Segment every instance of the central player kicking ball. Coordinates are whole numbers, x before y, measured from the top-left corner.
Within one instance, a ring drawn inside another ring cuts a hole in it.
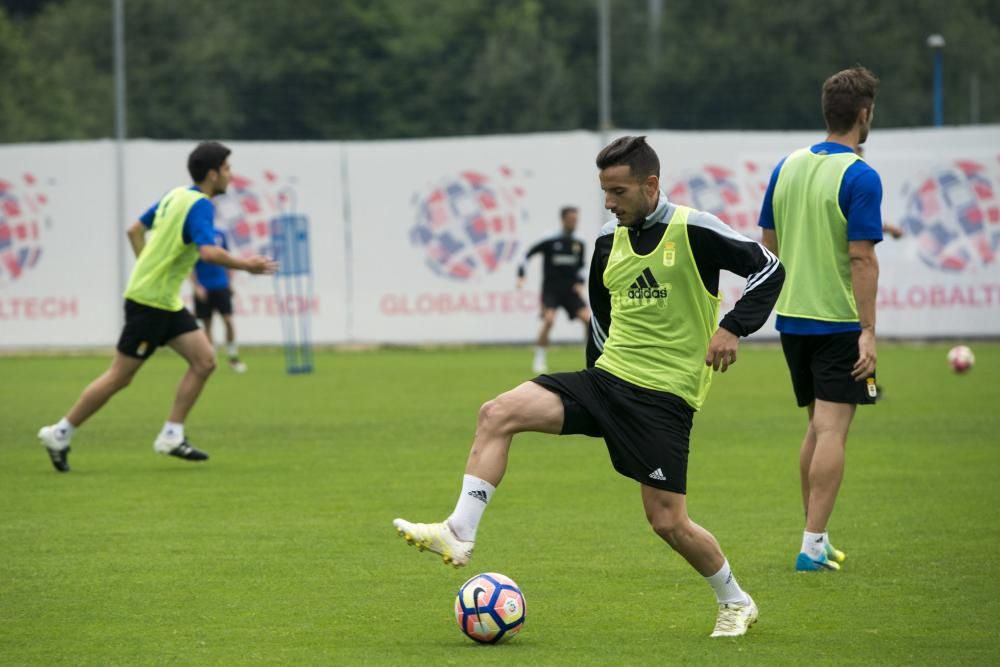
[[[505,472],[512,438],[516,433],[584,434],[605,439],[613,466],[620,473],[639,482],[643,507],[652,529],[705,578],[717,595],[718,615],[712,637],[740,636],[757,620],[758,610],[752,598],[740,588],[715,537],[688,517],[685,498],[689,437],[694,414],[706,399],[713,369],[724,372],[736,361],[739,338],[763,326],[781,290],[785,272],[776,257],[758,243],[740,235],[711,214],[672,204],[660,189],[658,157],[642,136],[617,138],[600,152],[596,161],[607,207],[618,219],[605,225],[595,245],[589,285],[592,316],[585,371],[541,375],[483,404],[457,505],[445,522],[420,525],[396,518],[394,525],[407,542],[441,555],[445,563],[459,567],[469,563],[479,522]],[[743,295],[719,325],[719,270],[727,270],[747,278]]]

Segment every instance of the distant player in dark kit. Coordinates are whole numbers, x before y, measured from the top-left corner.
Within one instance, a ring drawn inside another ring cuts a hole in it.
[[[195,185],[177,187],[169,192],[128,228],[127,235],[137,259],[124,294],[125,323],[110,368],[86,387],[68,412],[58,423],[40,428],[38,436],[56,470],[67,473],[71,440],[76,430],[114,395],[129,385],[136,373],[159,346],[168,345],[188,362],[188,369],[180,382],[167,420],[153,443],[154,451],[190,461],[200,461],[209,458],[206,453],[194,447],[185,437],[184,422],[215,366],[215,356],[210,341],[184,306],[180,296],[181,287],[199,258],[226,267],[256,274],[273,273],[278,265],[269,258],[261,256],[238,258],[215,244],[213,197],[226,191],[231,177],[228,148],[216,142],[205,142],[198,145],[188,157],[188,170]]]
[[[518,268],[517,289],[523,288],[527,261],[533,256],[540,253],[543,257],[542,300],[542,325],[538,335],[532,370],[538,374],[547,370],[547,349],[550,334],[558,308],[563,308],[571,320],[579,319],[583,324],[586,337],[590,323],[590,312],[581,296],[584,283],[582,273],[586,248],[583,241],[574,236],[578,221],[578,211],[576,207],[567,206],[560,210],[562,232],[541,241],[530,248]]]
[[[589,292],[593,315],[585,371],[540,375],[482,405],[456,508],[444,522],[425,524],[396,519],[393,526],[409,543],[441,555],[445,563],[463,567],[470,561],[480,520],[506,470],[513,437],[519,433],[581,434],[604,438],[613,466],[619,473],[638,482],[642,505],[652,529],[706,579],[716,594],[718,610],[712,637],[742,636],[758,617],[757,605],[740,586],[714,536],[689,518],[685,499],[690,434],[694,415],[707,397],[713,370],[724,371],[736,361],[739,339],[764,325],[781,288],[784,274],[778,259],[761,245],[735,232],[713,215],[670,203],[660,188],[658,156],[642,137],[621,137],[602,149],[596,161],[606,206],[618,219],[605,225],[596,243],[590,269]],[[730,312],[719,320],[719,271],[728,270],[747,278],[743,294]],[[571,531],[614,549],[612,535],[596,534],[583,515]],[[749,492],[734,469],[733,497]]]
[[[208,338],[212,340],[211,330],[213,313],[217,312],[222,318],[224,326],[228,362],[231,369],[240,374],[247,370],[246,364],[239,359],[238,346],[236,342],[232,300],[233,295],[231,270],[224,266],[199,259],[191,276],[194,292],[195,315],[201,322]],[[228,246],[225,233],[220,230],[215,230],[216,244],[228,251]]]

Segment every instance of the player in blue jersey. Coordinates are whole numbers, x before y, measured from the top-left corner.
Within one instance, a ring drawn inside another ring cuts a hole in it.
[[[870,131],[879,79],[866,68],[856,67],[833,74],[823,85],[821,104],[829,135],[824,141],[791,153],[776,166],[765,194],[759,223],[763,230],[763,242],[785,265],[786,279],[776,307],[777,325],[798,405],[807,409],[808,425],[800,450],[800,479],[805,521],[801,550],[795,561],[797,571],[837,571],[847,556],[831,544],[826,530],[844,473],[846,439],[857,405],[874,403],[877,396],[875,321],[878,265],[874,246],[884,238],[881,213],[882,187],[879,175],[858,154]]]
[[[898,225],[887,222],[883,220],[882,227],[884,235],[888,235],[897,240],[903,237],[904,233],[903,229]],[[863,146],[859,145],[857,148],[856,152],[858,156],[864,158],[865,156],[865,151]],[[881,398],[881,389],[879,392]]]
[[[194,292],[195,315],[201,322],[208,338],[212,340],[211,328],[213,319],[213,313],[218,312],[223,320],[229,365],[231,369],[238,373],[244,373],[248,368],[239,358],[233,321],[233,315],[231,279],[231,270],[219,265],[199,260],[196,264],[191,276]],[[225,232],[215,229],[215,241],[217,245],[228,251]]]
[[[215,359],[211,344],[181,300],[181,288],[198,259],[255,274],[270,274],[277,270],[277,263],[265,256],[235,257],[215,244],[213,197],[225,193],[231,177],[228,148],[216,142],[201,142],[188,157],[188,170],[195,185],[182,185],[169,191],[128,228],[127,235],[136,259],[124,296],[125,322],[110,367],[83,390],[77,400],[61,420],[39,430],[38,437],[57,472],[69,472],[70,444],[75,432],[116,394],[127,387],[148,358],[160,347],[168,346],[185,359],[189,367],[177,387],[174,400],[165,423],[153,443],[153,451],[189,461],[204,461],[209,456],[192,445],[186,437],[184,423],[215,367]]]

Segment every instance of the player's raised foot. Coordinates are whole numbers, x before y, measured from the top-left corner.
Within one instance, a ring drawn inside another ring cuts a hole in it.
[[[747,594],[745,603],[720,603],[715,627],[710,637],[733,637],[745,635],[747,631],[758,619],[758,609],[751,596]]]
[[[237,358],[234,357],[229,359],[229,365],[232,370],[237,373],[241,374],[247,372],[247,367],[245,363],[241,361]]]
[[[159,436],[154,443],[154,450],[159,453],[168,455],[190,461],[203,461],[209,458],[207,453],[198,449],[193,446],[185,439],[173,440]]]
[[[411,545],[415,546],[421,551],[428,550],[441,555],[443,562],[457,568],[467,565],[471,557],[474,547],[474,541],[463,541],[458,539],[446,522],[429,524],[417,523],[411,523],[398,517],[392,522],[399,534]]]
[[[59,472],[69,472],[68,455],[70,451],[69,438],[64,437],[60,438],[55,426],[43,426],[38,433],[38,437],[41,443],[45,448],[47,453],[54,468]]]
[[[840,570],[840,565],[835,561],[829,559],[825,552],[820,554],[819,558],[813,558],[801,551],[797,558],[795,567],[798,572],[833,571]]]
[[[828,540],[824,547],[824,552],[828,560],[839,564],[844,562],[846,559],[846,554],[842,551],[835,548]]]

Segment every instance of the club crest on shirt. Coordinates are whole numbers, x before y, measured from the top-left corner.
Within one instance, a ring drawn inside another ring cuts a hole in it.
[[[663,265],[667,267],[672,267],[675,263],[675,242],[664,242],[663,261]]]

